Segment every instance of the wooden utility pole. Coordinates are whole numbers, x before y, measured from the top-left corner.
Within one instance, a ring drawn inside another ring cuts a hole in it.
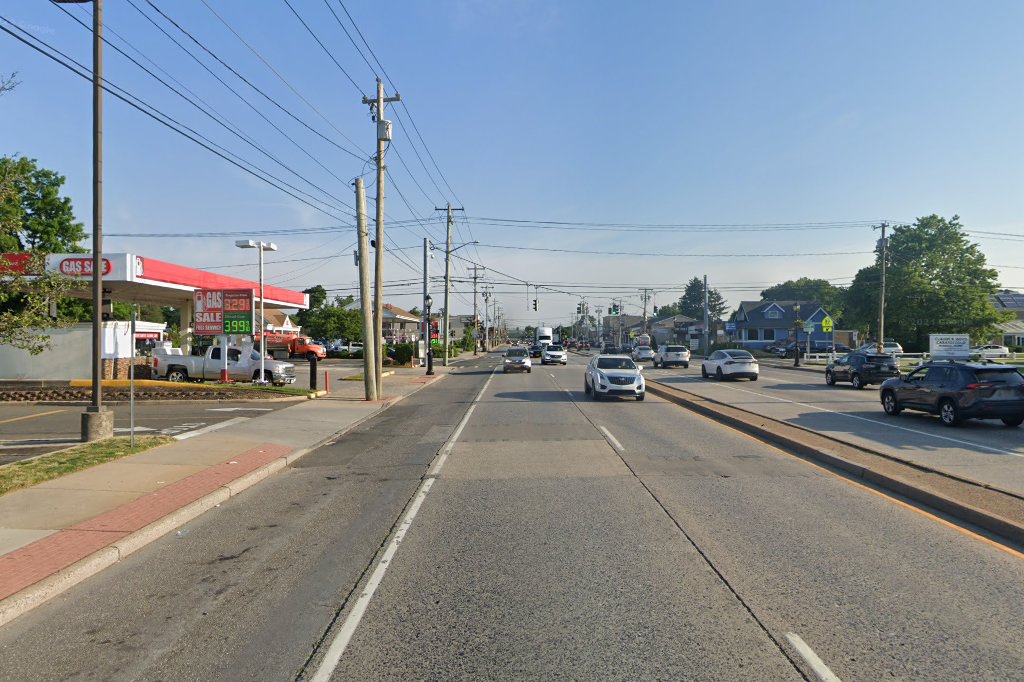
[[[377,172],[375,265],[373,333],[374,337],[372,343],[375,348],[374,380],[376,385],[377,395],[382,395],[382,359],[384,354],[382,321],[383,317],[383,266],[384,244],[384,179],[386,167],[384,163],[385,144],[391,142],[392,132],[392,122],[383,118],[385,103],[401,101],[400,95],[396,92],[394,97],[385,98],[382,80],[377,78],[377,94],[375,99],[363,97],[362,102],[370,106],[377,125],[377,151],[376,158]]]
[[[480,325],[478,320],[477,293],[477,284],[480,271],[485,271],[485,269],[474,265],[472,269],[473,271],[473,302],[474,308],[473,317],[474,333],[473,331],[474,343],[473,355],[477,355],[478,353],[477,349],[479,344],[479,329]]]
[[[364,389],[365,400],[377,400],[379,394],[375,373],[377,365],[376,345],[365,338],[370,330],[374,328],[370,295],[369,258],[369,245],[365,188],[362,178],[357,178],[356,185],[357,220],[360,300],[364,332],[363,365]]]
[[[452,245],[453,211],[462,211],[464,208],[454,208],[448,203],[445,208],[434,208],[439,211],[443,210],[447,212],[447,223],[445,259],[444,304],[443,331],[443,342],[444,346],[443,365],[448,367],[449,361],[450,327],[450,311],[449,307],[450,289],[450,272]]]
[[[879,312],[877,348],[879,353],[884,352],[885,295],[886,283],[887,257],[887,240],[886,236],[887,222],[882,222],[880,227],[881,231],[881,237],[879,241],[881,256]]]

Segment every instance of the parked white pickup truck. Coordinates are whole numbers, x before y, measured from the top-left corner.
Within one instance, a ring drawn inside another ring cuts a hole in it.
[[[156,348],[153,352],[153,368],[155,375],[171,381],[182,382],[193,380],[215,380],[220,378],[220,373],[224,366],[221,346],[214,346],[209,348],[204,356],[184,356],[180,348]],[[229,378],[236,381],[255,381],[259,380],[260,362],[260,355],[252,346],[232,347],[228,348],[227,368]],[[264,358],[265,381],[278,385],[295,383],[295,364]]]

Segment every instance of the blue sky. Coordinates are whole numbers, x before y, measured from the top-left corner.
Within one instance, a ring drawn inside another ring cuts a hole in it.
[[[465,205],[468,222],[459,221],[455,242],[480,241],[456,254],[486,266],[510,324],[564,322],[580,297],[541,289],[541,312],[529,310],[525,290],[500,273],[584,295],[593,307],[607,307],[611,291],[625,298],[627,312],[639,312],[639,287],[654,287],[658,304],[674,300],[689,277],[706,274],[733,305],[790,276],[817,276],[844,283],[873,258],[869,253],[811,256],[773,254],[869,252],[877,236],[868,226],[821,230],[737,232],[556,230],[487,225],[477,217],[592,223],[745,224],[910,220],[924,214],[960,215],[968,229],[1021,234],[1016,242],[974,234],[992,264],[1024,267],[1024,167],[1024,44],[1019,38],[1024,4],[1017,2],[640,2],[505,0],[426,0],[388,3],[346,0],[344,4],[404,98],[388,163],[394,182],[386,185],[389,245],[400,249],[387,258],[388,300],[406,308],[418,305],[422,237],[444,233],[434,206]],[[325,55],[283,0],[209,2],[288,82],[281,81],[198,0],[152,2],[288,111],[335,143],[327,143],[218,65],[142,0],[131,1],[250,102],[242,102],[125,0],[106,0],[107,39],[142,60],[120,41],[122,36],[276,159],[270,160],[108,48],[106,78],[237,154],[337,208],[331,218],[256,179],[110,97],[105,102],[105,231],[109,234],[205,233],[213,238],[107,237],[105,247],[254,278],[251,253],[234,249],[235,232],[337,226],[333,232],[273,235],[280,249],[267,269],[269,282],[299,289],[318,283],[347,294],[355,284],[350,217],[352,177],[369,172],[375,130],[359,97],[374,92],[374,76],[328,9],[332,7],[355,36],[338,0],[289,0],[359,87]],[[21,86],[0,100],[0,153],[28,155],[68,176],[67,191],[88,229],[90,213],[90,84],[4,34],[0,34],[0,72],[17,71]],[[35,0],[8,0],[0,15],[86,64],[91,64],[90,35],[55,6]],[[999,268],[1003,285],[1024,287],[1024,268]],[[459,283],[452,312],[470,312],[469,286]],[[508,250],[487,245],[596,251],[602,254]],[[89,23],[88,6],[65,5],[71,14]],[[728,254],[732,257],[637,255],[629,254]],[[435,252],[431,273],[442,273],[441,253]],[[454,273],[464,279],[468,263],[456,260]],[[413,120],[427,143],[425,150],[410,126]],[[398,227],[414,215],[425,223]]]

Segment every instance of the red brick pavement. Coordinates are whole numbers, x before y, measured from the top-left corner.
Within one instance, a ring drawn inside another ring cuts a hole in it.
[[[276,444],[264,444],[237,455],[227,462],[209,468],[118,507],[110,511],[44,538],[0,557],[0,601],[146,526],[274,460],[292,452],[292,448]]]

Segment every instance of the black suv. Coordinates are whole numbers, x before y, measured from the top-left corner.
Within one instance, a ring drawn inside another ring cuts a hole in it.
[[[838,381],[849,381],[856,390],[868,385],[881,383],[886,380],[900,375],[899,367],[894,356],[885,354],[869,353],[857,351],[849,353],[826,366],[825,381],[829,386],[833,385]]]
[[[1016,427],[1024,422],[1024,378],[1016,367],[996,364],[945,361],[924,364],[905,377],[891,379],[884,382],[880,390],[881,402],[886,413],[895,417],[904,409],[920,410],[938,415],[946,426],[957,426],[965,419],[1001,419],[1006,426]]]

